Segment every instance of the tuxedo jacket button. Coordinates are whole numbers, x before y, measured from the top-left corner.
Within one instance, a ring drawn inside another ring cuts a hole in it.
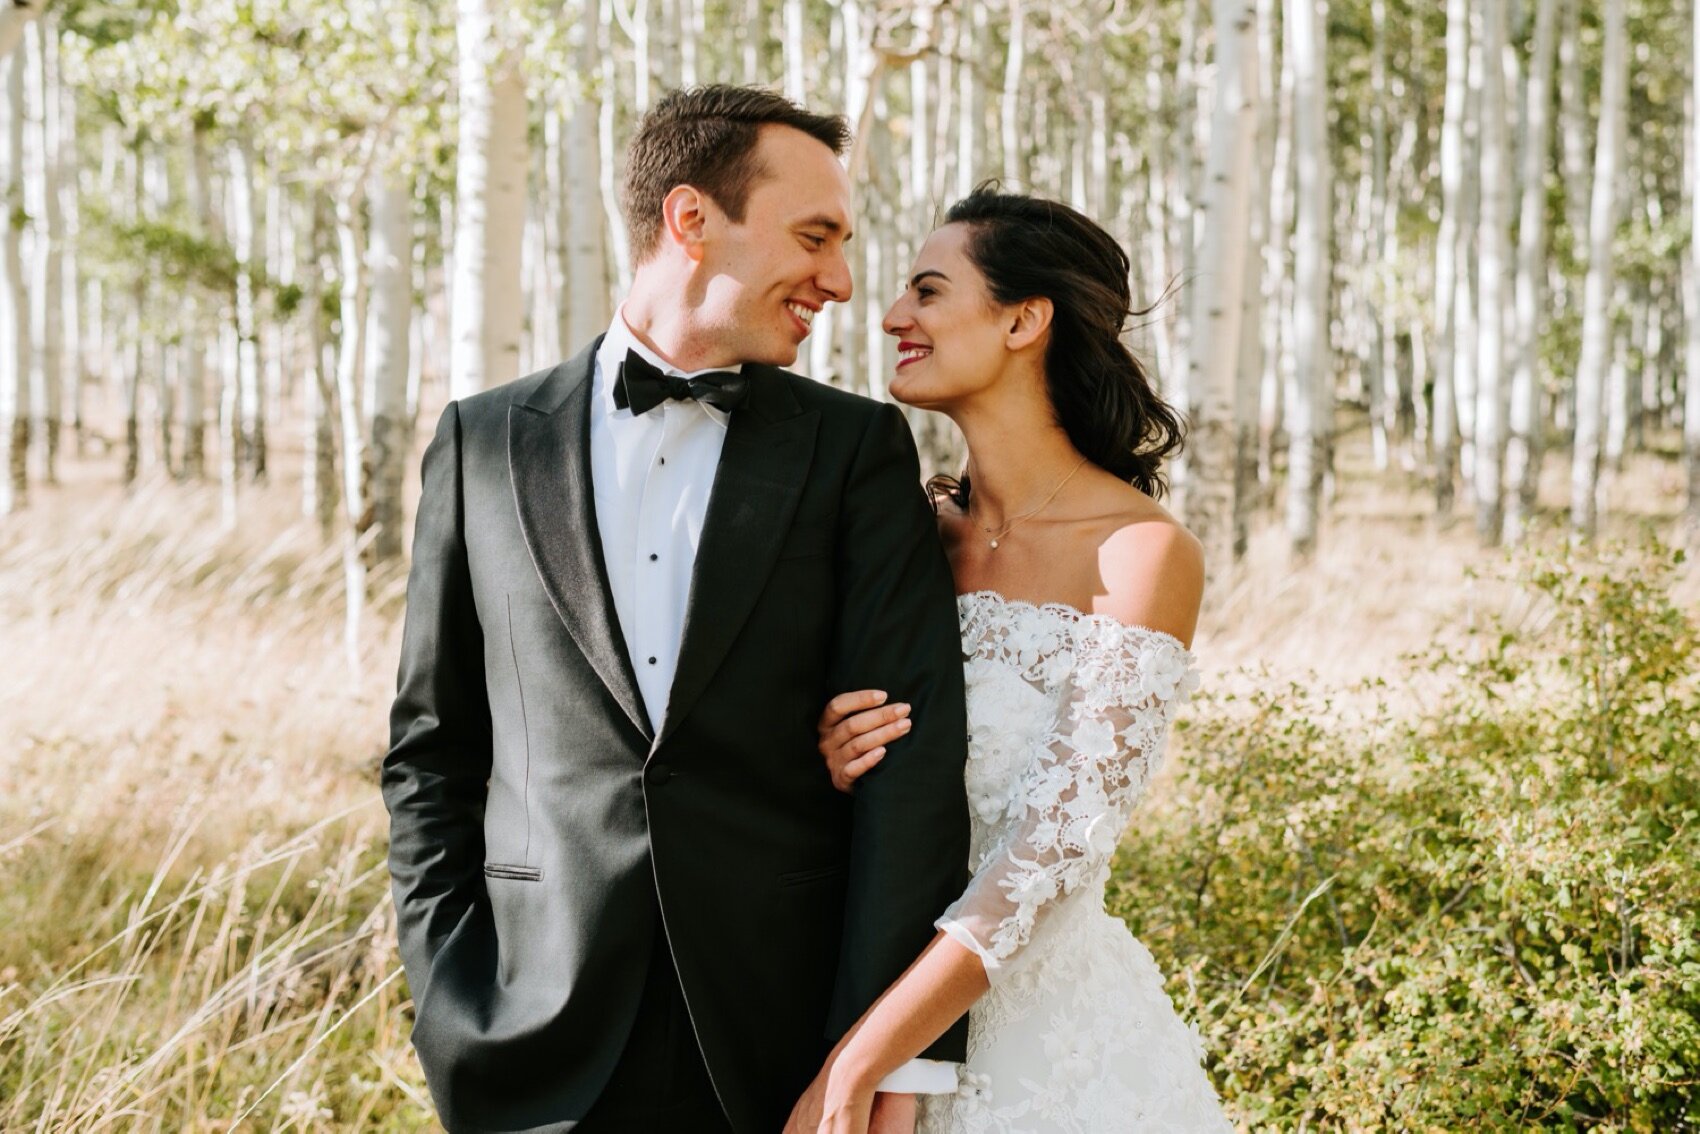
[[[651,786],[659,786],[668,782],[673,777],[673,771],[668,765],[661,763],[653,763],[645,770],[645,779]]]

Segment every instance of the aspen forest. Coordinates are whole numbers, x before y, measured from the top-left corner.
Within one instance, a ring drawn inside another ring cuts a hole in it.
[[[1165,503],[1204,542],[1209,580],[1197,644],[1204,681],[1118,854],[1110,906],[1154,954],[1240,1129],[1673,1131],[1700,1128],[1700,535],[1700,19],[1691,0],[354,0],[0,0],[0,825],[0,1130],[430,1130],[436,1122],[408,1037],[412,1006],[396,950],[377,777],[398,652],[420,455],[446,403],[570,358],[606,328],[633,275],[618,193],[626,140],[662,91],[709,82],[765,85],[851,123],[855,294],[816,317],[795,369],[815,380],[884,399],[898,343],[880,325],[920,245],[951,203],[984,181],[1065,201],[1107,227],[1130,254],[1137,317],[1126,339],[1190,427]],[[927,473],[957,471],[962,442],[945,418],[906,409]]]

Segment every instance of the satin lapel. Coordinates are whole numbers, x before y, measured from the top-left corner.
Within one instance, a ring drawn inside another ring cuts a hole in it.
[[[520,526],[535,567],[556,613],[610,692],[645,738],[651,732],[616,614],[604,564],[595,513],[587,432],[594,347],[556,369],[529,402],[509,408],[509,464]]]
[[[791,524],[813,457],[820,414],[803,413],[777,373],[756,375],[750,403],[732,415],[709,503],[688,599],[679,660],[657,744],[665,739],[696,703],[748,617],[771,572]]]

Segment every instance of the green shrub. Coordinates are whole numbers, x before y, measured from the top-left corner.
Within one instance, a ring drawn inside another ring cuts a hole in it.
[[[1249,1128],[1660,1131],[1696,1130],[1700,1117],[1700,641],[1693,618],[1669,597],[1682,554],[1653,548],[1545,553],[1521,571],[1533,601],[1517,626],[1474,637],[1465,659],[1440,650],[1392,676],[1335,696],[1297,685],[1199,699],[1174,739],[1178,771],[1137,821],[1118,861],[1110,902],[1172,974],[1171,992],[1205,1032],[1218,1085]]]

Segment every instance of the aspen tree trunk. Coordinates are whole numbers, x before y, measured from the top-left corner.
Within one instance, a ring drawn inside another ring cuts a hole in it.
[[[1506,143],[1505,70],[1508,0],[1484,0],[1483,14],[1481,136],[1481,193],[1477,240],[1479,252],[1477,400],[1474,479],[1477,535],[1486,547],[1500,542],[1504,521],[1503,468],[1504,456],[1504,424],[1509,392],[1503,377],[1505,296],[1502,285],[1508,266],[1507,188],[1510,169]]]
[[[1021,140],[1020,120],[1022,72],[1024,67],[1026,30],[1023,0],[1009,0],[1008,41],[1000,106],[1000,121],[1003,177],[1010,187],[1025,186],[1026,171]]]
[[[1546,207],[1545,172],[1550,143],[1551,101],[1555,12],[1553,3],[1537,3],[1529,72],[1524,101],[1515,311],[1515,364],[1510,393],[1509,435],[1506,455],[1507,507],[1504,535],[1508,542],[1518,542],[1538,502],[1543,417],[1539,364],[1541,277],[1546,265]]]
[[[64,238],[61,245],[62,313],[63,354],[66,364],[66,406],[61,413],[61,420],[70,420],[79,450],[82,431],[82,394],[87,370],[79,300],[81,285],[77,254],[80,237],[80,212],[77,188],[78,165],[64,156],[77,153],[76,97],[72,85],[61,80],[56,85],[59,137],[58,145],[60,182],[58,188]],[[59,47],[55,36],[54,53],[57,62]]]
[[[1094,39],[1083,47],[1086,53],[1086,118],[1082,124],[1085,134],[1084,211],[1088,216],[1101,217],[1108,223],[1107,206],[1111,199],[1109,179],[1109,135],[1108,102],[1104,71],[1104,46],[1101,40]]]
[[[143,357],[150,357],[153,363],[152,374],[154,393],[155,425],[158,441],[157,464],[168,476],[179,476],[175,448],[176,407],[175,402],[176,375],[168,364],[168,350],[162,338],[149,334],[145,345],[140,338],[141,314],[144,310],[144,286],[139,279],[137,286],[138,333],[134,354],[136,382],[140,383],[143,372]],[[150,145],[139,151],[142,198],[147,219],[157,221],[166,216],[170,207],[168,179],[164,155],[160,147]]]
[[[930,151],[935,155],[925,192],[933,203],[936,217],[941,217],[949,202],[947,195],[955,181],[957,156],[953,142],[961,120],[957,105],[958,64],[964,20],[949,6],[941,7],[939,18],[945,29],[941,35],[941,48],[937,53],[934,89],[936,94],[934,111],[930,128],[933,134]],[[917,234],[917,240],[924,239],[925,231]]]
[[[1685,181],[1688,207],[1689,242],[1685,258],[1684,293],[1686,304],[1685,395],[1683,418],[1684,457],[1687,468],[1686,517],[1692,541],[1700,545],[1700,9],[1691,13],[1691,76]]]
[[[632,42],[633,100],[634,110],[640,115],[648,111],[651,100],[653,65],[651,59],[649,25],[649,0],[635,0],[630,25],[623,25]],[[610,86],[610,91],[617,90],[617,86]],[[621,9],[615,8],[616,14],[620,14]]]
[[[909,107],[910,123],[909,168],[906,182],[909,208],[903,222],[916,247],[931,227],[935,202],[930,199],[932,169],[931,88],[932,80],[930,52],[910,62],[908,69],[910,103]],[[934,32],[935,8],[925,1],[915,12],[915,33],[918,41],[931,43]],[[907,265],[894,265],[897,272]]]
[[[764,29],[765,20],[762,0],[744,0],[743,22],[750,31],[743,39],[741,53],[742,71],[742,84],[747,85],[757,85],[763,81],[760,56],[763,48],[765,36],[757,34],[757,29]],[[699,18],[705,16],[699,3],[696,8]]]
[[[209,305],[197,288],[189,287],[183,301],[186,332],[183,342],[182,375],[184,422],[183,475],[187,480],[201,480],[205,474],[206,394],[206,359],[209,343],[216,337],[216,329],[209,317]],[[191,130],[185,163],[185,193],[192,223],[202,227],[208,214],[211,168],[204,130],[197,126]]]
[[[4,83],[0,90],[0,157],[5,162],[0,177],[5,197],[4,216],[0,216],[0,446],[4,451],[4,470],[0,472],[0,514],[9,514],[27,503],[29,428],[28,381],[30,358],[30,305],[22,255],[25,62],[20,53],[13,51],[0,60]]]
[[[557,201],[564,214],[557,220],[561,235],[563,295],[557,312],[562,355],[573,356],[607,328],[612,318],[605,237],[607,222],[599,194],[602,181],[601,154],[597,132],[601,110],[592,76],[597,50],[592,0],[583,0],[576,41],[583,81],[578,85],[566,123],[565,141],[559,152],[558,179],[567,189]]]
[[[869,68],[865,60],[867,45],[862,23],[863,0],[840,0],[837,22],[843,68],[843,96],[841,104],[856,132],[848,162],[852,186],[860,184],[858,156],[866,152],[870,131],[864,127],[865,111],[869,104]],[[867,302],[866,250],[871,241],[863,239],[860,252],[852,246],[850,253],[852,271],[856,284],[849,302],[840,305],[842,312],[830,307],[823,314],[832,313],[833,319],[823,328],[818,315],[810,336],[826,331],[838,340],[842,366],[834,376],[835,383],[851,390],[861,392],[867,389],[862,347],[865,341],[860,316]],[[840,318],[843,324],[843,334],[837,335]],[[864,186],[862,196],[870,196]]]
[[[698,58],[699,46],[706,41],[704,22],[705,18],[704,5],[706,0],[676,0],[680,8],[681,31],[679,80],[684,87],[694,86],[699,83],[699,65]],[[746,38],[753,41],[759,33],[759,22],[752,21],[746,29]]]
[[[797,103],[806,103],[807,95],[804,77],[805,67],[804,11],[802,0],[784,0],[783,11],[783,42],[784,90],[786,97]]]
[[[370,505],[375,532],[372,544],[372,557],[379,563],[399,560],[403,553],[403,510],[402,489],[406,457],[408,352],[412,310],[411,186],[406,178],[392,172],[379,174],[371,200],[370,251],[368,261],[371,283],[368,309],[367,374],[375,392],[371,422]]]
[[[127,487],[133,484],[139,474],[141,459],[140,405],[144,355],[142,330],[146,291],[146,275],[138,272],[127,293],[124,332],[116,338],[113,353],[123,352],[124,358],[118,363],[123,373],[125,441],[121,483]],[[138,136],[126,153],[125,172],[127,210],[131,220],[138,220],[146,197],[143,180],[142,143]]]
[[[1216,96],[1204,182],[1198,261],[1209,268],[1210,277],[1194,290],[1192,326],[1199,330],[1199,341],[1190,353],[1191,454],[1185,485],[1184,510],[1188,525],[1204,543],[1207,561],[1226,565],[1234,555],[1234,486],[1238,466],[1235,423],[1241,334],[1256,336],[1253,327],[1242,327],[1251,223],[1250,179],[1258,121],[1258,47],[1255,37],[1255,0],[1214,0]]]
[[[1266,300],[1265,281],[1272,276],[1267,270],[1266,249],[1269,238],[1270,196],[1260,190],[1270,184],[1275,128],[1275,0],[1255,0],[1255,37],[1249,48],[1257,53],[1257,139],[1253,149],[1249,199],[1249,229],[1243,267],[1242,309],[1234,400],[1234,428],[1233,557],[1241,560],[1249,546],[1251,518],[1259,498],[1259,400],[1265,360],[1265,312],[1274,306]]]
[[[1287,7],[1292,32],[1287,43],[1294,59],[1294,157],[1296,166],[1293,330],[1295,373],[1288,410],[1291,437],[1287,493],[1287,530],[1292,549],[1300,556],[1309,556],[1315,550],[1329,430],[1332,426],[1332,369],[1328,343],[1330,210],[1332,201],[1326,116],[1326,38],[1317,0],[1293,0]]]
[[[957,72],[959,88],[958,96],[961,118],[957,134],[956,183],[955,194],[957,198],[966,197],[981,177],[981,153],[985,114],[984,91],[979,79],[979,58],[976,52],[989,51],[990,43],[985,4],[973,4],[959,18],[962,63]]]
[[[1393,359],[1393,321],[1388,312],[1393,302],[1394,280],[1390,243],[1397,241],[1397,225],[1389,222],[1396,216],[1390,205],[1389,164],[1386,0],[1371,0],[1372,44],[1371,85],[1371,154],[1369,214],[1365,225],[1370,238],[1368,270],[1377,282],[1365,312],[1370,324],[1368,350],[1369,368],[1368,383],[1372,402],[1372,437],[1377,470],[1388,469],[1398,437],[1398,387]]]
[[[322,539],[329,540],[333,533],[337,501],[340,491],[335,472],[335,420],[331,415],[336,403],[336,365],[325,306],[326,259],[329,255],[327,232],[330,226],[329,209],[322,189],[311,189],[308,267],[303,278],[312,355],[305,393],[306,422],[304,451],[302,513],[317,522]]]
[[[1610,310],[1629,312],[1628,320],[1614,318],[1612,332],[1613,346],[1610,356],[1605,391],[1606,408],[1604,413],[1605,435],[1602,464],[1613,472],[1621,472],[1627,448],[1637,384],[1630,381],[1628,370],[1628,354],[1634,335],[1630,325],[1638,316],[1630,299],[1630,289],[1621,278],[1615,287],[1615,298]]]
[[[370,521],[364,493],[365,445],[360,412],[361,371],[364,352],[365,316],[367,278],[362,253],[363,244],[360,215],[362,188],[358,183],[344,187],[335,202],[339,257],[341,333],[336,374],[336,389],[340,427],[344,521],[342,543],[345,592],[344,647],[351,673],[359,674],[359,634],[366,595],[366,564],[360,548]]]
[[[1446,81],[1440,143],[1440,166],[1442,186],[1442,210],[1436,246],[1434,309],[1437,323],[1433,354],[1434,380],[1431,426],[1437,513],[1443,518],[1450,514],[1454,503],[1458,441],[1457,394],[1454,383],[1457,348],[1457,293],[1461,245],[1460,220],[1463,167],[1463,119],[1466,112],[1468,49],[1467,0],[1446,0]]]
[[[1617,174],[1622,165],[1626,71],[1626,32],[1623,0],[1604,0],[1605,35],[1601,86],[1601,108],[1596,147],[1589,224],[1589,257],[1584,289],[1582,345],[1576,380],[1576,427],[1572,457],[1570,517],[1573,529],[1584,535],[1592,535],[1597,522],[1601,449],[1602,396],[1611,347],[1610,300],[1613,289],[1613,244],[1618,218]]]
[[[521,281],[521,244],[525,231],[528,161],[526,94],[516,52],[505,41],[506,30],[498,26],[502,0],[459,0],[457,37],[460,66],[460,117],[456,180],[455,270],[451,311],[451,397],[460,398],[517,375],[524,316]]]
[[[1561,0],[1563,7],[1563,25],[1558,44],[1559,64],[1559,97],[1561,178],[1565,194],[1565,213],[1574,248],[1581,249],[1588,233],[1590,206],[1590,170],[1587,147],[1588,93],[1584,86],[1581,56],[1580,12],[1582,0]]]
[[[644,22],[659,33],[651,62],[652,74],[662,76],[662,88],[677,84],[681,75],[681,8],[686,0],[638,0],[638,9]]]
[[[874,398],[885,400],[887,383],[892,371],[885,361],[893,341],[884,334],[882,324],[884,295],[890,292],[882,285],[896,274],[893,252],[895,244],[894,222],[897,215],[888,178],[895,172],[886,96],[886,71],[882,68],[875,72],[875,85],[868,95],[872,112],[871,165],[865,193],[867,219],[872,222],[864,250],[866,258],[859,298],[865,337],[867,392]]]
[[[1475,172],[1480,169],[1479,124],[1483,67],[1477,12],[1472,11],[1466,87],[1466,107],[1463,119],[1463,168],[1468,172],[1460,190],[1459,237],[1459,257],[1454,296],[1457,311],[1454,332],[1453,381],[1459,444],[1459,467],[1466,494],[1473,493],[1479,350],[1477,307],[1475,301],[1477,273],[1475,238],[1481,187]]]
[[[1275,133],[1272,156],[1269,238],[1267,244],[1269,302],[1265,309],[1266,335],[1264,371],[1262,375],[1259,414],[1259,474],[1261,482],[1273,486],[1275,457],[1287,447],[1284,415],[1287,390],[1293,380],[1292,333],[1292,284],[1290,272],[1295,178],[1293,151],[1293,118],[1294,86],[1293,52],[1287,47],[1290,20],[1282,15],[1281,58],[1275,113]],[[1283,0],[1283,13],[1291,5]]]
[[[238,342],[238,370],[237,381],[241,444],[238,468],[246,468],[256,480],[262,479],[264,466],[260,387],[259,330],[256,309],[255,278],[258,235],[255,175],[252,154],[245,139],[237,139],[228,148],[232,200],[230,217],[232,244],[237,264],[235,313]]]
[[[61,105],[56,18],[50,15],[33,23],[28,36],[29,68],[35,149],[38,155],[37,207],[30,212],[40,218],[34,255],[36,271],[32,293],[32,332],[40,347],[31,373],[35,428],[42,451],[42,477],[47,484],[56,484],[64,383],[63,328],[63,237],[62,196],[66,189],[58,128]]]
[[[1183,287],[1189,289],[1199,286],[1196,278],[1198,231],[1193,203],[1198,199],[1196,165],[1197,100],[1199,96],[1196,60],[1200,0],[1183,0],[1181,30],[1172,95],[1174,126],[1169,139],[1170,160],[1165,179],[1165,203],[1169,226],[1170,262]],[[1159,373],[1165,395],[1186,410],[1186,378],[1190,370],[1190,354],[1194,342],[1188,302],[1176,305],[1170,333],[1168,367]],[[1184,490],[1185,467],[1177,467],[1176,472]]]
[[[620,151],[616,139],[616,97],[601,99],[598,120],[599,163],[601,175],[600,190],[611,240],[618,291],[622,296],[630,291],[632,279],[631,252],[619,202],[618,183],[621,174]],[[613,0],[601,0],[599,6],[598,39],[603,89],[611,93],[618,90],[615,54],[612,49]]]

